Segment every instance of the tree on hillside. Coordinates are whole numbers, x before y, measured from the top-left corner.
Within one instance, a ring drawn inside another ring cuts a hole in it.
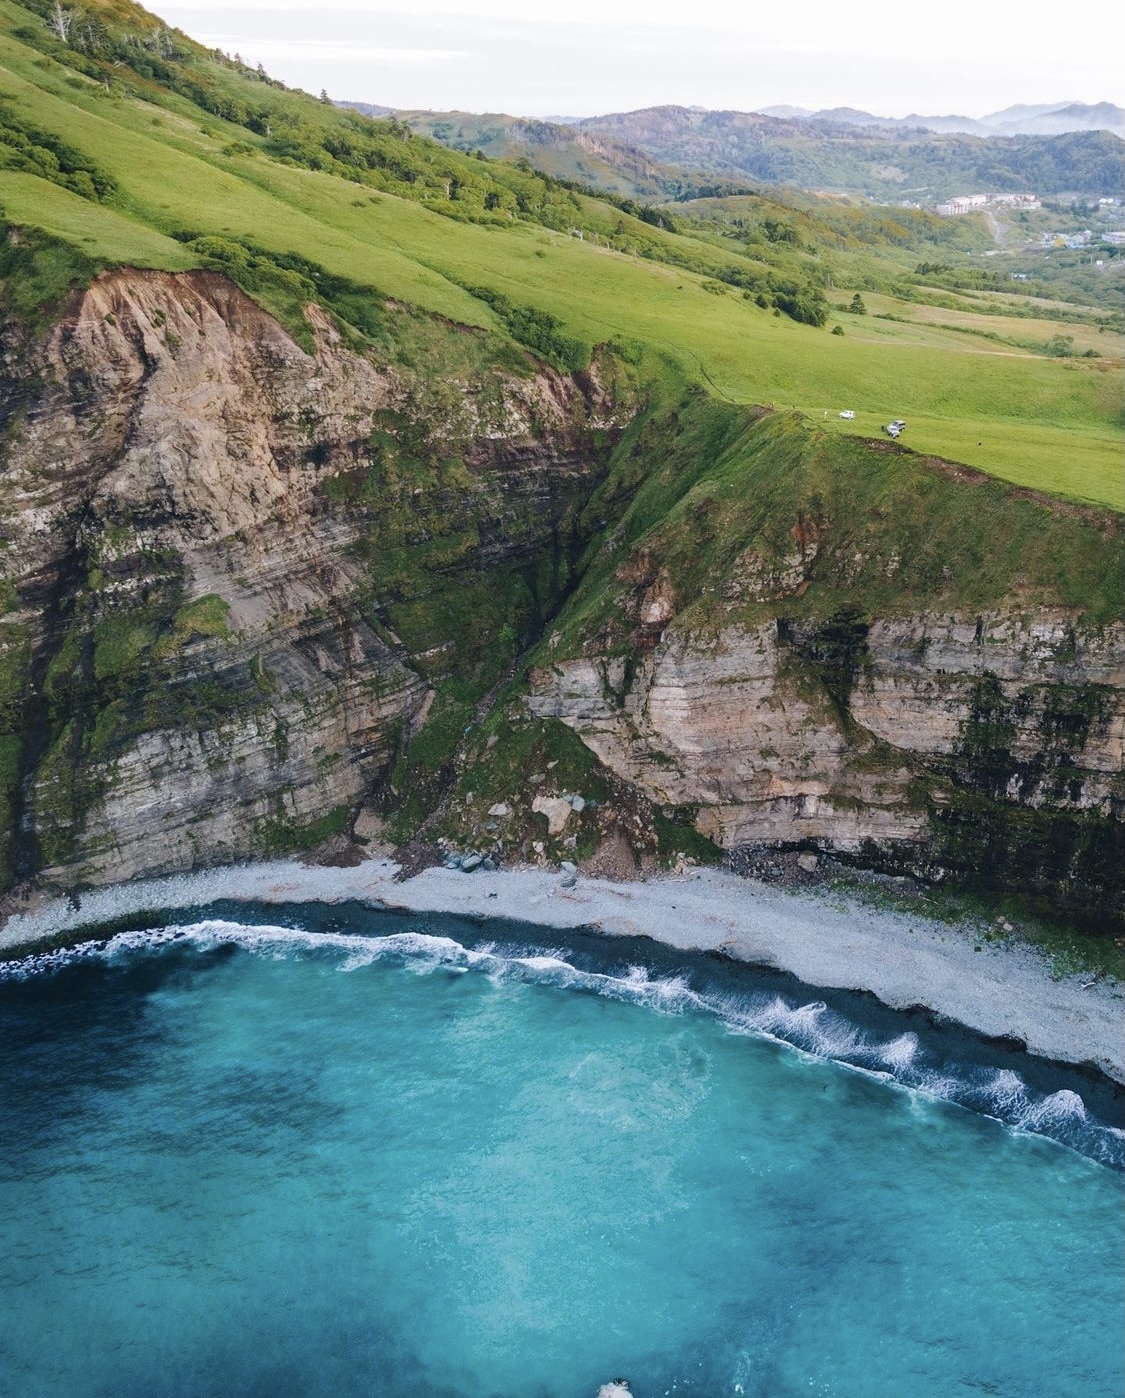
[[[854,294],[848,309],[851,314],[864,315],[868,312],[866,306],[860,294],[858,292]]]
[[[75,17],[75,11],[63,7],[59,0],[55,0],[47,19],[48,26],[56,36],[64,43],[69,43],[70,36]]]

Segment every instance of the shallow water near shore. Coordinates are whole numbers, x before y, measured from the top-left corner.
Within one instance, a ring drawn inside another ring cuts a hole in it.
[[[788,977],[584,934],[347,908],[229,905],[134,920],[134,931],[7,965],[0,979],[0,1391],[38,1395],[291,1395],[579,1398],[621,1373],[637,1394],[880,1395],[969,1393],[1119,1395],[1122,1385],[1120,1105],[1111,1086],[857,996],[814,994]]]

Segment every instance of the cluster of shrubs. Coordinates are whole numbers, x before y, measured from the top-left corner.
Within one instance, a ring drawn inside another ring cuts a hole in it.
[[[0,168],[24,171],[36,175],[93,201],[103,200],[115,190],[115,182],[93,160],[72,148],[52,133],[38,128],[26,121],[7,104],[0,103]]]
[[[559,321],[547,312],[511,301],[507,296],[490,288],[477,286],[465,286],[466,291],[490,306],[513,338],[561,370],[574,371],[585,367],[587,356],[585,347],[582,342],[565,334]]]

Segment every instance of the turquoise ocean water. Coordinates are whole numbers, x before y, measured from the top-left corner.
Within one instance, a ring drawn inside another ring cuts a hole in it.
[[[400,918],[361,909],[229,907],[136,922],[137,930],[0,969],[0,1395],[49,1398],[593,1398],[599,1383],[625,1375],[638,1398],[678,1395],[1118,1398],[1124,1386],[1120,1108],[1110,1088],[917,1016],[895,1016],[863,997],[822,996],[787,978],[636,943],[437,918]]]

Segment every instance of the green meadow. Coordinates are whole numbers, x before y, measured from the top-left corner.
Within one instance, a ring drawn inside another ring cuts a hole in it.
[[[699,383],[721,400],[799,409],[820,425],[875,437],[892,416],[908,420],[903,446],[966,464],[1022,486],[1122,510],[1121,337],[1067,321],[981,315],[868,294],[869,315],[849,316],[840,290],[828,293],[831,315],[825,325],[803,324],[757,302],[748,292],[717,279],[732,255],[712,239],[653,227],[592,197],[574,199],[575,231],[531,216],[460,217],[441,200],[385,192],[368,180],[276,159],[265,136],[196,106],[180,91],[101,85],[27,38],[44,22],[32,5],[0,3],[0,104],[96,163],[112,183],[112,193],[97,201],[0,158],[0,209],[7,224],[42,229],[102,266],[133,265],[182,270],[200,261],[183,239],[206,235],[246,243],[274,254],[296,254],[338,277],[461,323],[501,328],[488,302],[466,288],[483,288],[549,315],[588,352],[604,341],[623,343],[657,372]],[[270,88],[270,100],[322,133],[344,117],[310,98]],[[1062,360],[1021,346],[1054,334],[1073,335],[1073,356]],[[228,65],[213,65],[223,92],[260,91],[262,86]],[[443,163],[463,161],[466,178],[488,179],[500,167],[442,150]],[[404,145],[418,169],[439,158],[416,136]],[[107,16],[136,16],[132,7],[117,2]],[[201,49],[192,59],[201,72],[210,60]],[[837,418],[843,407],[857,412],[853,423]]]

